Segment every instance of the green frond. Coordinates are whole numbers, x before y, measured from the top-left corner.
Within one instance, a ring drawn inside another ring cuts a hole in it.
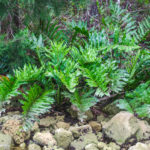
[[[15,70],[14,71],[15,77],[16,77],[18,81],[23,82],[35,81],[35,80],[39,79],[42,73],[42,68],[38,68],[37,66],[33,66],[30,64],[27,65],[26,63],[23,68],[24,69],[20,68],[19,68]]]
[[[136,31],[137,32],[133,34],[134,36],[134,40],[135,38],[136,43],[139,43],[145,39],[148,34],[150,34],[150,16],[149,16],[145,18],[144,18],[142,22],[140,22],[138,27]]]
[[[18,80],[14,77],[10,76],[9,79],[3,78],[0,80],[0,103],[7,102],[13,97],[14,97],[20,94],[20,92],[18,90],[19,86],[20,88],[21,83],[17,81]]]
[[[20,101],[22,105],[23,112],[23,116],[25,120],[24,129],[27,130],[29,125],[32,124],[32,123],[36,118],[37,117],[41,115],[42,114],[46,113],[50,109],[52,104],[54,103],[54,98],[53,100],[52,96],[55,92],[53,90],[49,90],[45,91],[39,86],[35,84],[33,87],[31,87],[29,91],[25,94],[23,94],[23,96],[24,100],[20,100]]]

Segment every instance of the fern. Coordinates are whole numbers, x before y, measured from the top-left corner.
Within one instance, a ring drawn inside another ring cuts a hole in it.
[[[135,33],[136,34],[132,34],[134,35],[134,40],[135,38],[136,43],[140,43],[140,42],[145,40],[146,36],[150,33],[150,16],[146,17],[148,18],[143,19],[143,21],[139,23],[139,25]]]
[[[84,113],[90,109],[90,107],[94,106],[98,101],[99,100],[95,97],[91,95],[94,93],[94,90],[81,89],[83,90],[78,91],[80,90],[76,90],[74,93],[64,92],[63,93],[65,97],[70,99],[71,103],[76,106],[78,110],[78,115],[80,116],[78,116],[81,121],[84,121],[82,120],[86,117]]]
[[[45,91],[39,86],[35,84],[33,87],[31,87],[29,91],[25,94],[23,94],[23,96],[24,100],[20,100],[20,101],[22,105],[24,121],[25,121],[24,126],[24,130],[28,130],[31,127],[32,123],[36,118],[37,117],[42,114],[46,113],[50,109],[52,104],[54,103],[54,98],[53,100],[52,96],[54,93],[54,91],[53,90],[49,90]]]
[[[150,81],[148,81],[148,82],[140,84],[133,92],[128,92],[125,94],[125,98],[117,101],[117,103],[116,101],[118,107],[122,109],[126,110],[133,113],[133,112],[137,113],[140,117],[146,117],[150,118]]]
[[[23,82],[29,82],[34,81],[39,79],[42,73],[42,68],[38,68],[35,66],[33,66],[30,64],[27,65],[26,63],[23,68],[24,69],[19,68],[14,71],[14,73],[18,81]]]

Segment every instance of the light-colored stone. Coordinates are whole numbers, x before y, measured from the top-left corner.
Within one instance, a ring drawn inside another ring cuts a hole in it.
[[[57,128],[62,128],[68,130],[70,128],[70,124],[68,123],[63,122],[59,122],[56,124]]]
[[[0,150],[11,150],[11,148],[13,144],[13,140],[11,136],[0,133]]]
[[[31,130],[33,132],[39,131],[39,129],[40,131],[39,126],[37,122],[35,122]]]
[[[132,137],[136,137],[138,141],[145,140],[145,139],[149,139],[150,135],[150,126],[144,121],[142,121],[138,119],[132,114],[128,112],[121,112],[116,115],[108,122],[103,126],[103,130],[107,137],[112,139],[116,141],[117,144],[121,145],[126,142]]]
[[[92,129],[90,125],[85,125],[81,126],[71,126],[69,129],[69,131],[71,131],[74,137],[77,138],[80,136],[93,131],[92,130]]]
[[[85,147],[86,146],[89,144],[96,144],[97,146],[98,142],[96,135],[93,133],[87,133],[87,134],[80,136],[79,139],[73,141],[70,146],[72,149],[79,150],[83,150]]]
[[[84,119],[87,121],[89,121],[93,119],[94,117],[94,116],[91,110],[89,110],[85,112],[85,115],[88,117]]]
[[[147,145],[142,143],[137,143],[137,144],[129,148],[129,150],[150,150],[150,146]]]
[[[101,131],[102,127],[101,124],[100,124],[95,121],[93,121],[89,122],[89,123],[93,130],[97,132]]]
[[[33,138],[34,141],[40,145],[44,146],[45,145],[49,145],[53,146],[57,144],[56,140],[54,139],[52,134],[48,132],[42,132],[44,133],[39,132],[35,133],[35,134]]]
[[[96,144],[87,144],[89,145],[85,146],[85,150],[99,150]]]
[[[8,134],[13,137],[13,138],[15,142],[15,143],[20,144],[24,142],[26,140],[30,138],[30,132],[25,132],[21,131],[21,126],[22,126],[20,121],[18,120],[10,120],[6,121],[3,125],[2,130],[5,134]]]
[[[63,147],[61,148],[67,149],[73,139],[73,137],[71,131],[68,131],[62,128],[58,129],[55,131],[55,138],[57,142],[58,146]]]
[[[44,127],[48,127],[53,126],[55,125],[57,121],[54,117],[49,117],[48,115],[48,117],[40,119],[39,125]]]
[[[98,132],[97,135],[98,141],[102,141],[103,135],[103,133],[102,132]]]
[[[49,147],[45,146],[44,145],[43,150],[64,150],[63,148],[59,148],[56,146],[51,147],[53,146],[47,146]]]
[[[41,150],[41,147],[39,145],[35,144],[31,144],[28,146],[28,150]]]
[[[21,150],[25,150],[26,148],[26,144],[25,143],[21,143],[19,146]]]
[[[120,150],[120,146],[115,143],[111,142],[110,144],[109,142],[109,147],[113,150]]]
[[[99,150],[112,150],[107,144],[103,142],[99,142],[98,145]]]

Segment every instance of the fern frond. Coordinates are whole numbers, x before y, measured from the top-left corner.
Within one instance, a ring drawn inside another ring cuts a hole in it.
[[[145,40],[146,37],[149,33],[150,35],[150,16],[148,16],[148,17],[143,19],[143,21],[139,23],[139,25],[136,31],[137,32],[133,34],[134,38],[136,42],[136,43],[140,43],[141,41]]]
[[[5,78],[0,79],[0,103],[9,101],[11,98],[16,96],[21,93],[18,91],[19,86],[20,88],[21,83],[17,81],[18,80],[14,77],[10,76],[9,79],[9,80]]]
[[[41,77],[42,72],[42,68],[39,68],[35,66],[33,66],[30,64],[27,65],[26,63],[23,68],[24,69],[20,68],[19,68],[15,70],[14,71],[15,77],[16,77],[18,81],[23,82],[35,81],[35,80],[39,79],[40,75]]]
[[[37,117],[41,115],[42,114],[46,113],[50,109],[52,104],[54,103],[54,98],[53,100],[52,96],[54,93],[54,91],[53,90],[49,90],[45,91],[39,86],[35,84],[34,86],[30,88],[30,90],[26,93],[28,94],[23,94],[23,96],[24,100],[20,100],[20,101],[23,106],[22,105],[23,112],[23,116],[25,120],[24,129],[27,130],[29,125],[32,124],[32,123],[36,118]]]

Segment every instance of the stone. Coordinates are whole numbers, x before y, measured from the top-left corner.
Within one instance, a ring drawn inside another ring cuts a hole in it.
[[[150,135],[150,126],[144,121],[142,121],[138,119],[132,114],[128,112],[121,112],[116,115],[108,122],[104,124],[103,129],[104,132],[107,137],[116,141],[117,144],[121,145],[126,142],[131,138],[134,136],[136,137],[138,141],[149,139]]]
[[[103,142],[99,142],[98,145],[99,150],[112,150],[107,144]]]
[[[33,132],[35,132],[40,131],[39,126],[37,122],[36,121],[33,125],[32,129],[30,130]]]
[[[120,146],[113,142],[111,142],[110,144],[109,142],[109,147],[113,150],[120,150]]]
[[[97,116],[97,122],[99,122],[100,123],[105,121],[106,122],[110,120],[109,116],[106,117],[104,114],[101,114]]]
[[[93,128],[92,129],[97,132],[101,131],[102,127],[101,124],[100,124],[95,121],[91,121],[90,123],[89,121],[89,125]]]
[[[53,126],[55,125],[57,121],[56,120],[54,117],[48,117],[50,116],[40,119],[39,125],[44,127],[48,127]]]
[[[103,137],[103,133],[102,132],[98,132],[97,135],[98,141],[101,141]]]
[[[65,116],[63,115],[58,115],[54,118],[56,118],[57,122],[64,122],[64,120]]]
[[[39,145],[35,144],[31,144],[28,146],[28,150],[41,150],[41,147]]]
[[[52,134],[48,132],[42,132],[44,133],[39,132],[35,133],[35,135],[33,136],[33,140],[37,143],[42,146],[46,145],[50,145],[53,146],[57,144],[56,140],[54,139]]]
[[[56,146],[52,146],[54,147],[48,146],[49,147],[45,146],[44,145],[43,150],[64,150],[63,148],[59,148]]]
[[[81,126],[74,126],[73,128],[73,126],[69,128],[69,131],[71,131],[74,137],[77,138],[82,135],[87,133],[92,132],[92,129],[90,125],[85,125]]]
[[[97,146],[98,142],[96,135],[93,133],[87,133],[87,134],[80,136],[79,139],[73,141],[70,146],[70,149],[79,150],[83,150],[87,145],[92,144],[96,144]]]
[[[55,138],[57,142],[58,146],[63,148],[66,149],[68,148],[70,144],[73,139],[72,132],[70,131],[68,131],[62,128],[58,129],[55,131]]]
[[[91,110],[89,110],[85,112],[85,115],[88,117],[84,120],[88,121],[92,120],[94,117],[94,116]]]
[[[21,150],[25,150],[26,148],[26,144],[25,143],[21,143],[19,146]]]
[[[30,132],[25,132],[21,130],[21,128],[22,126],[20,121],[18,120],[10,120],[6,121],[3,125],[2,130],[3,133],[8,134],[13,137],[14,140],[16,144],[20,144],[24,142],[24,141],[29,139],[30,137]]]
[[[89,145],[85,146],[85,150],[100,150],[98,149],[96,144],[87,144]]]
[[[105,107],[103,108],[103,112],[105,112],[107,114],[111,115],[115,115],[121,111],[116,105],[117,104],[112,103],[110,104],[109,104]]]
[[[0,133],[0,150],[11,150],[11,148],[13,145],[13,140],[11,136],[9,135],[7,135]]]
[[[129,150],[150,150],[150,146],[139,142],[137,144],[129,148]]]
[[[57,128],[62,128],[68,130],[70,128],[70,124],[68,123],[63,122],[59,122],[56,124]]]
[[[72,105],[71,106],[68,110],[67,108],[67,110],[69,114],[70,114],[72,118],[78,118],[78,110],[76,106]]]

